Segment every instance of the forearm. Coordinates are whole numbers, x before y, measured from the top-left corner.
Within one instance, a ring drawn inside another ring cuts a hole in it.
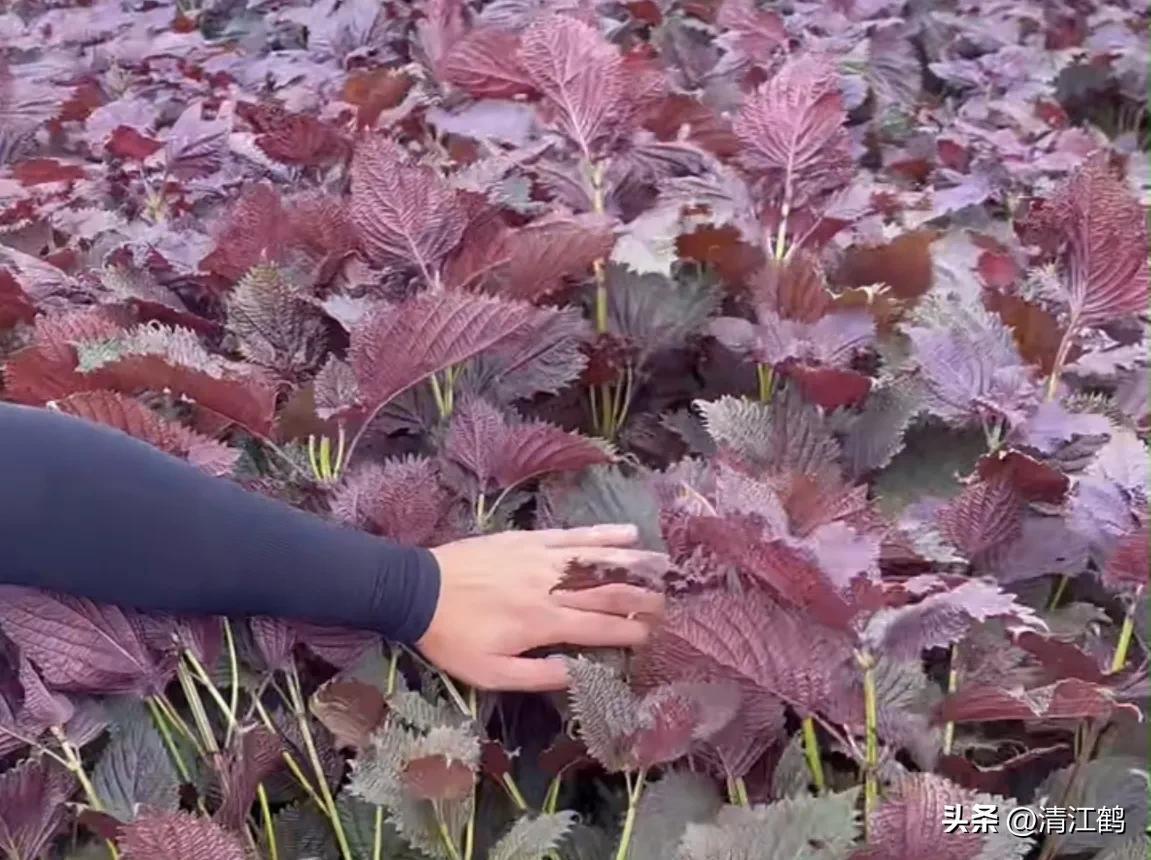
[[[230,481],[210,477],[183,462],[119,432],[45,410],[0,405],[0,582],[56,590],[130,607],[191,614],[272,615],[376,631],[395,640],[414,642],[428,625],[438,596],[439,574],[434,557],[425,550],[391,545],[373,536],[338,526],[279,502],[250,493]]]

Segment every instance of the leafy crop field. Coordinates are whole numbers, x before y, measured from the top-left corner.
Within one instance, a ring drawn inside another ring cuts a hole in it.
[[[603,0],[217,0],[10,0],[0,17],[0,397],[114,426],[224,479],[398,542],[429,546],[488,531],[630,521],[671,563],[658,571],[570,568],[563,589],[628,578],[668,594],[667,622],[636,652],[572,652],[569,696],[502,695],[467,689],[407,650],[366,634],[275,619],[157,617],[7,585],[0,593],[0,852],[8,860],[480,860],[989,860],[1147,857],[1148,306],[1147,7],[1132,0]]]

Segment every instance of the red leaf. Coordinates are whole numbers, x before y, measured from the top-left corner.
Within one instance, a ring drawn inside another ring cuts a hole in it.
[[[72,164],[63,164],[55,159],[28,159],[16,163],[11,166],[12,175],[21,185],[26,187],[50,183],[71,181],[85,178],[85,173],[82,167]]]
[[[18,281],[6,270],[0,270],[0,329],[8,328],[20,323],[31,323],[35,317],[36,310],[30,299],[21,287]]]
[[[115,128],[105,144],[106,151],[115,157],[125,159],[142,161],[163,147],[163,143],[145,136],[129,126],[122,125]]]
[[[973,685],[961,688],[941,702],[933,716],[936,723],[950,722],[963,723],[1010,720],[1077,719],[1092,717],[1108,718],[1118,708],[1139,712],[1133,705],[1120,705],[1109,688],[1076,678],[1067,678],[1047,686],[1028,690]]]
[[[57,401],[55,406],[61,411],[94,422],[113,427],[174,455],[182,457],[210,474],[219,475],[230,474],[239,456],[239,452],[174,422],[167,421],[137,401],[109,391],[91,391],[71,395]]]
[[[67,809],[66,803],[76,788],[74,780],[65,770],[46,758],[26,760],[0,774],[0,845],[13,860],[28,860],[42,856],[65,821]]]
[[[316,717],[333,735],[335,745],[339,748],[349,747],[359,749],[368,748],[371,743],[371,735],[382,724],[387,711],[387,703],[377,686],[360,681],[334,679],[320,687],[311,699],[311,710]]]
[[[475,777],[471,769],[464,763],[452,760],[443,755],[428,755],[408,761],[403,771],[403,782],[406,789],[414,796],[421,799],[437,801],[460,800],[470,795],[474,787]]]
[[[331,501],[331,512],[336,518],[366,529],[394,541],[412,546],[429,546],[437,543],[452,501],[452,496],[441,483],[436,462],[427,458],[410,457],[390,460],[383,464],[369,463],[351,474],[336,490]]]
[[[871,389],[871,381],[869,377],[851,370],[793,364],[786,369],[786,375],[795,380],[806,400],[828,410],[857,405],[866,398]]]
[[[343,100],[358,107],[356,123],[359,128],[372,128],[382,112],[396,107],[402,103],[412,85],[413,81],[407,74],[390,69],[382,68],[349,74],[343,88]]]
[[[863,287],[879,283],[885,284],[895,297],[909,302],[924,294],[931,286],[933,279],[933,263],[930,246],[939,237],[931,231],[917,231],[904,234],[886,244],[873,246],[853,246],[849,248],[835,274],[835,281],[849,287]]]
[[[623,60],[617,49],[590,26],[566,15],[552,15],[537,20],[522,34],[517,59],[536,89],[544,95],[550,118],[589,160],[599,153],[601,147],[610,141],[628,119]]]
[[[89,600],[65,595],[55,595],[33,589],[13,586],[0,586],[0,628],[38,667],[46,683],[65,691],[104,693],[132,693],[153,692],[162,688],[164,671],[155,662],[130,614],[115,607],[97,604]]]
[[[357,149],[353,163],[350,217],[360,237],[361,245],[373,263],[383,266],[401,264],[417,268],[428,284],[438,283],[439,265],[461,240],[466,223],[466,213],[455,191],[440,177],[427,167],[411,165],[403,152],[394,142],[381,137],[366,139]]]
[[[549,215],[513,231],[498,225],[483,230],[464,246],[446,267],[444,280],[447,285],[478,288],[513,299],[537,300],[561,288],[563,278],[585,273],[595,260],[604,258],[610,251],[615,239],[612,222],[604,217],[589,214],[579,216]]]
[[[1030,502],[1042,502],[1055,505],[1063,502],[1070,487],[1070,481],[1068,477],[1054,468],[1018,451],[1001,451],[981,457],[977,465],[977,473],[982,481],[992,481],[999,477],[1008,482],[1023,500]]]
[[[307,115],[293,114],[278,121],[272,129],[256,138],[256,145],[267,155],[277,161],[296,166],[312,167],[338,160],[346,154],[348,149],[347,141],[331,126]]]
[[[1087,159],[1039,210],[1023,224],[1024,230],[1036,233],[1041,240],[1060,247],[1065,268],[1067,299],[1070,307],[1069,336],[1082,327],[1095,326],[1146,311],[1151,287],[1147,257],[1148,236],[1143,210],[1126,185],[1110,168],[1108,152],[1102,150]]]
[[[781,205],[786,212],[803,204],[812,196],[842,186],[849,177],[852,164],[845,124],[846,118],[835,63],[820,56],[804,56],[790,61],[743,106],[732,127],[745,147],[744,158],[749,167],[766,173],[775,179],[782,190]]]
[[[1123,591],[1137,590],[1145,588],[1151,575],[1151,520],[1145,520],[1142,526],[1128,532],[1120,538],[1103,571],[1103,579],[1112,589]]]
[[[509,488],[548,473],[578,470],[589,466],[611,463],[612,455],[602,444],[544,422],[534,421],[524,422],[514,418],[508,419],[486,401],[472,399],[457,407],[442,448],[443,455],[465,467],[479,480],[482,490]]]
[[[806,713],[821,708],[831,695],[837,672],[851,656],[849,641],[838,633],[806,620],[776,603],[760,588],[749,588],[742,593],[714,590],[670,600],[664,621],[637,654],[636,675],[644,684],[669,681],[726,679],[740,682],[747,704],[768,697],[780,699]]]
[[[806,611],[822,623],[837,629],[845,629],[852,614],[851,609],[808,552],[769,537],[751,517],[730,515],[725,517],[699,516],[684,517],[676,535],[666,535],[675,561],[682,564],[696,551],[704,552],[718,568],[716,574],[725,569],[734,569],[752,581],[767,587],[783,601]]]
[[[750,286],[753,297],[757,303],[765,306],[783,318],[813,324],[831,310],[833,295],[826,287],[825,276],[817,258],[811,254],[800,250],[790,255],[784,262],[769,259],[757,273]]]
[[[868,844],[851,855],[851,860],[909,860],[931,857],[940,860],[976,860],[982,853],[986,837],[974,832],[945,832],[942,825],[948,806],[956,806],[967,811],[976,800],[973,793],[935,774],[912,774],[900,778],[882,804],[868,817]]]
[[[1022,526],[1023,497],[1017,492],[1008,474],[1001,474],[990,480],[981,480],[969,485],[936,516],[940,533],[969,559],[1015,538],[1020,534]]]
[[[379,307],[354,327],[350,337],[349,359],[358,381],[361,395],[373,413],[399,394],[433,374],[460,363],[507,339],[539,325],[541,318],[555,311],[534,308],[527,304],[452,292],[429,292],[395,305]]]
[[[245,860],[245,851],[237,838],[228,833],[212,821],[181,812],[171,813],[146,813],[122,828],[119,843],[124,860]]]
[[[441,70],[444,80],[464,90],[476,98],[511,98],[532,92],[532,83],[518,59],[520,41],[517,33],[494,27],[483,27],[473,31],[454,44],[443,61]]]
[[[294,265],[301,263],[314,269],[318,281],[325,281],[323,269],[328,261],[341,258],[352,250],[355,244],[353,230],[341,202],[318,193],[305,193],[283,200],[271,185],[259,184],[245,189],[217,230],[215,249],[201,261],[201,268],[231,281],[237,281],[256,265],[262,263]]]

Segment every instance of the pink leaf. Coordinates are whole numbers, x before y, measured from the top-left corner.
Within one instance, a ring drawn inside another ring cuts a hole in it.
[[[1146,252],[1148,241],[1143,209],[1125,184],[1110,168],[1108,152],[1100,151],[1086,160],[1025,225],[1050,243],[1061,247],[1066,273],[1066,295],[1070,308],[1069,336],[1081,327],[1095,326],[1146,311],[1151,283]]]
[[[1007,476],[1001,475],[991,480],[981,480],[969,485],[937,515],[937,525],[942,536],[953,544],[970,559],[1017,538],[1022,530],[1023,499]]]
[[[443,447],[443,454],[463,466],[477,478],[483,491],[491,489],[506,489],[547,473],[578,470],[589,466],[610,463],[613,455],[602,443],[568,432],[545,422],[520,420],[506,417],[485,401],[474,398],[457,407]]]
[[[555,123],[590,161],[618,129],[626,99],[623,60],[617,49],[587,24],[565,15],[553,15],[538,20],[523,33],[517,58],[535,87],[544,95],[549,114]]]
[[[961,688],[941,702],[935,714],[936,723],[948,722],[965,723],[1009,720],[1024,720],[1081,719],[1091,717],[1107,718],[1118,708],[1139,713],[1133,705],[1119,705],[1113,692],[1107,687],[1076,678],[1065,678],[1047,686],[1031,689],[1008,689],[985,685],[973,685]]]
[[[393,142],[380,136],[366,140],[357,147],[352,170],[351,219],[360,237],[361,244],[371,261],[378,265],[407,265],[417,268],[429,284],[438,282],[440,264],[461,239],[468,217],[454,190],[429,168],[410,164],[403,151]]]
[[[560,288],[564,277],[584,274],[596,260],[606,257],[615,241],[611,220],[595,215],[566,216],[561,214],[546,216],[516,230],[498,229],[493,236],[489,230],[473,244],[464,246],[460,254],[450,262],[444,280],[450,285],[469,286],[514,299],[537,300]]]
[[[126,611],[68,595],[56,595],[18,586],[0,586],[0,628],[38,667],[45,681],[53,687],[64,691],[107,693],[141,693],[161,689],[165,672],[154,660],[141,637],[141,630]]]
[[[113,427],[176,456],[183,457],[210,474],[229,475],[239,457],[239,452],[181,425],[166,420],[136,400],[108,391],[90,391],[71,395],[56,402],[56,408],[63,412],[97,423]]]
[[[834,63],[829,59],[817,56],[804,56],[791,60],[744,105],[734,123],[734,131],[745,147],[744,154],[748,167],[772,175],[783,188],[782,206],[785,212],[802,204],[815,194],[835,189],[844,184],[852,164],[847,133],[843,127],[846,117]]]
[[[544,317],[555,312],[536,308],[526,304],[451,292],[423,294],[401,303],[377,308],[352,328],[349,354],[350,363],[357,379],[360,395],[373,413],[399,394],[433,374],[460,363],[490,348],[537,326]]]
[[[458,87],[477,98],[510,98],[531,93],[532,85],[527,73],[518,61],[519,37],[516,33],[496,27],[483,27],[473,31],[455,43],[447,53],[441,65],[441,72],[445,81]]]
[[[365,528],[388,539],[409,545],[424,546],[433,545],[445,526],[445,519],[452,502],[451,495],[441,483],[435,461],[420,456],[389,460],[383,464],[370,463],[353,473],[336,489],[331,502],[331,513],[338,519]]]
[[[65,804],[75,789],[74,780],[65,770],[46,758],[30,759],[0,774],[0,848],[13,860],[30,860],[42,856],[65,821],[67,810]]]
[[[851,860],[907,860],[930,857],[940,860],[977,860],[982,854],[987,837],[976,832],[945,832],[943,826],[948,806],[957,806],[965,817],[970,817],[971,804],[988,801],[936,774],[912,774],[898,780],[880,807],[871,813],[868,823],[868,845],[851,855]]]
[[[172,813],[151,813],[143,815],[122,828],[119,843],[124,860],[245,860],[244,848],[237,839],[210,820],[199,818],[187,813]]]

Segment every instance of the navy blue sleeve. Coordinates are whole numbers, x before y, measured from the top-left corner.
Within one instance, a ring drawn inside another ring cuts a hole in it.
[[[440,573],[435,557],[426,549],[397,546],[248,491],[228,480],[216,478],[119,431],[48,410],[0,403],[0,583],[41,588],[133,608],[197,615],[269,615],[378,632],[395,641],[413,643],[425,633],[439,597]]]

